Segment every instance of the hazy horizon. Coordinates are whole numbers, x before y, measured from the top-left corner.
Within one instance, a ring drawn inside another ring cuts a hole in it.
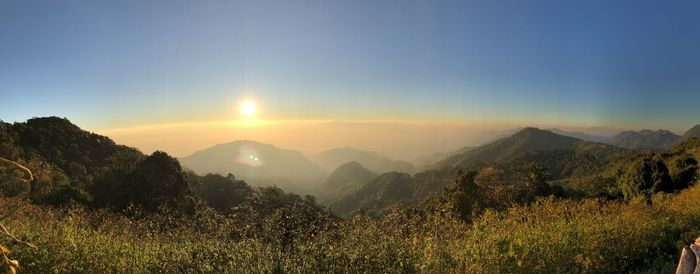
[[[613,128],[593,125],[585,126],[558,125],[538,123],[522,124],[512,123],[484,124],[453,121],[335,120],[270,120],[251,118],[242,118],[234,120],[156,124],[111,129],[86,127],[74,121],[69,117],[65,117],[88,130],[111,138],[118,143],[134,147],[145,153],[151,153],[157,150],[164,151],[177,157],[185,157],[197,151],[217,145],[236,141],[249,140],[272,145],[285,149],[297,150],[309,157],[326,150],[347,147],[377,153],[399,160],[410,161],[417,157],[435,153],[451,152],[466,146],[479,146],[508,135],[520,128],[533,127],[544,129],[558,129],[573,133],[578,132],[600,137],[610,137],[622,131],[631,130],[668,130],[680,136],[693,125],[680,129],[639,127],[627,128]],[[7,122],[24,122],[20,120]]]
[[[117,129],[95,130],[95,132],[111,137],[118,142],[136,147],[147,153],[157,150],[163,150],[181,158],[199,150],[219,144],[242,140],[251,140],[276,146],[280,148],[298,150],[308,156],[330,149],[346,147],[375,152],[400,160],[410,160],[415,157],[436,152],[450,152],[466,146],[478,146],[504,136],[503,133],[519,128],[532,126],[545,129],[556,128],[568,131],[608,137],[624,129],[605,129],[609,134],[601,134],[601,128],[590,127],[584,128],[538,124],[526,125],[508,124],[486,125],[472,125],[464,123],[392,121],[347,121],[333,120],[256,121],[229,121],[157,125]]]
[[[441,1],[437,3],[380,1],[323,2],[249,1],[215,2],[165,1],[60,1],[3,1],[0,5],[0,87],[4,100],[0,101],[0,117],[7,121],[22,121],[35,116],[64,116],[86,128],[108,130],[154,125],[239,120],[238,106],[245,100],[253,100],[259,109],[255,119],[270,120],[454,121],[468,125],[555,125],[560,127],[663,128],[680,132],[697,123],[700,81],[696,73],[700,68],[700,28],[696,27],[697,2],[659,4],[653,1],[579,2],[544,1],[527,4],[521,1]]]

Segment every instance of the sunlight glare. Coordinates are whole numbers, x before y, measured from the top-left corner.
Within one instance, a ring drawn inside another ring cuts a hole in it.
[[[257,111],[257,107],[255,103],[251,101],[244,101],[240,106],[239,110],[241,114],[245,117],[251,117],[255,115]]]

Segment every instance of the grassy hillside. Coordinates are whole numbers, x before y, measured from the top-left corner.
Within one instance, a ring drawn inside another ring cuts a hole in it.
[[[434,212],[395,208],[379,219],[361,214],[318,230],[314,236],[298,236],[291,241],[284,241],[284,235],[297,235],[295,231],[276,224],[279,219],[269,218],[263,224],[265,234],[246,234],[240,232],[244,225],[215,214],[203,214],[193,217],[169,217],[162,215],[149,215],[134,219],[102,211],[90,211],[77,207],[53,209],[22,203],[19,211],[9,219],[8,227],[20,237],[36,243],[38,249],[16,248],[12,256],[21,262],[21,271],[29,273],[64,273],[87,272],[144,273],[156,271],[173,272],[238,272],[242,270],[253,272],[362,272],[534,273],[577,272],[589,273],[641,271],[652,272],[672,272],[682,246],[692,241],[700,232],[700,187],[694,186],[674,196],[657,196],[652,205],[641,203],[625,203],[592,199],[579,202],[553,199],[545,199],[531,205],[517,206],[502,212],[488,211],[468,225],[450,216]],[[0,203],[6,208],[15,202],[3,199]]]

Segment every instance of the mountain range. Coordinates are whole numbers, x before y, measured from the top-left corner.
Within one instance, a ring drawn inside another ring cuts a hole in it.
[[[339,198],[347,195],[356,191],[377,177],[375,173],[367,169],[358,162],[353,161],[344,164],[335,169],[329,176],[323,188],[325,190],[319,196],[319,200],[323,203],[330,203]]]
[[[700,124],[694,126],[689,129],[682,135],[678,135],[668,130],[661,129],[652,131],[653,130],[645,129],[638,131],[624,131],[612,137],[610,141],[611,144],[628,149],[635,150],[661,150],[666,149],[678,144],[683,141],[695,137],[700,137]]]
[[[361,164],[364,167],[376,173],[381,173],[393,171],[398,171],[408,173],[413,173],[416,169],[411,163],[403,161],[390,159],[378,153],[360,150],[348,147],[343,147],[326,150],[312,157],[312,161],[328,170],[333,170],[346,163],[354,161]]]
[[[611,140],[611,136],[589,134],[577,131],[575,132],[567,131],[556,128],[551,128],[549,129],[545,129],[547,130],[560,135],[567,136],[583,140],[592,142],[607,143]]]
[[[212,173],[225,175],[231,173],[244,180],[252,185],[261,186],[275,185],[287,191],[295,192],[303,194],[314,193],[318,186],[322,184],[328,174],[325,169],[311,162],[298,151],[279,148],[275,146],[248,140],[243,140],[218,145],[198,151],[188,156],[179,159],[183,166],[201,175]]]
[[[358,208],[366,207],[382,211],[394,202],[411,203],[421,201],[431,193],[439,191],[453,179],[460,169],[477,170],[489,166],[507,172],[534,161],[543,164],[553,179],[576,178],[588,177],[601,172],[608,166],[614,157],[623,157],[627,152],[623,149],[605,144],[587,141],[554,133],[550,131],[530,127],[523,129],[512,135],[449,157],[433,165],[431,169],[412,175],[394,172],[382,174],[370,182],[363,185],[355,192],[327,204],[337,214],[346,215]]]
[[[437,152],[417,157],[411,161],[420,167],[430,166],[434,164],[439,161],[451,156],[456,155],[462,154],[475,148],[477,146],[466,146],[457,150],[448,152]]]
[[[572,137],[559,135],[549,131],[529,127],[521,130],[515,134],[495,141],[460,154],[449,157],[435,164],[436,168],[451,166],[465,166],[478,163],[488,163],[511,158],[522,153],[543,150],[570,150],[583,141]]]
[[[578,188],[587,191],[604,189],[609,181],[600,176],[614,176],[629,169],[631,163],[651,154],[634,150],[646,147],[669,147],[662,153],[657,153],[658,158],[666,162],[672,174],[686,166],[685,155],[700,158],[699,139],[685,140],[700,136],[700,125],[689,129],[682,137],[665,130],[632,132],[622,132],[612,139],[627,140],[636,144],[654,144],[631,146],[630,150],[607,144],[589,141],[531,127],[521,129],[515,133],[478,147],[468,147],[452,152],[445,158],[432,165],[430,169],[412,174],[416,170],[406,162],[391,159],[375,153],[349,148],[327,150],[314,160],[335,168],[330,172],[309,160],[300,152],[247,140],[231,142],[214,146],[180,159],[184,166],[199,174],[217,173],[224,175],[231,173],[236,176],[194,178],[198,181],[221,181],[223,186],[244,185],[238,178],[257,186],[275,185],[292,192],[317,195],[322,202],[338,214],[346,215],[359,208],[365,207],[381,211],[395,203],[415,203],[423,200],[432,193],[440,191],[454,179],[459,170],[489,170],[506,177],[529,163],[539,163],[546,171],[551,184],[576,192]],[[9,124],[0,122],[0,151],[3,157],[22,160],[36,172],[43,185],[54,188],[55,192],[37,193],[36,199],[56,201],[90,199],[107,201],[113,194],[109,188],[110,182],[148,181],[163,167],[172,167],[172,172],[163,174],[181,174],[179,164],[160,151],[148,157],[135,149],[118,145],[108,138],[84,131],[65,119],[49,117],[31,119],[24,123]],[[218,201],[227,201],[217,194],[218,185],[214,189],[198,188],[200,193],[208,193]],[[114,173],[124,167],[123,163],[138,163],[143,166],[133,166],[123,173]],[[585,137],[580,134],[553,129],[558,132]],[[106,186],[103,190],[94,190],[96,186]],[[97,185],[96,181],[109,183]]]
[[[658,130],[654,131],[646,129],[639,131],[624,131],[612,137],[611,144],[628,149],[635,150],[656,150],[668,148],[680,140],[681,136],[675,134],[667,130]]]

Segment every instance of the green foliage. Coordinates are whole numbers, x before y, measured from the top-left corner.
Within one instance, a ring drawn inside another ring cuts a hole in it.
[[[671,176],[674,183],[674,187],[677,189],[682,189],[688,187],[691,183],[696,181],[697,177],[698,163],[696,159],[692,155],[688,154],[683,154],[673,160],[671,167]]]
[[[634,162],[628,171],[626,177],[620,182],[620,188],[625,198],[628,200],[639,197],[648,201],[654,193],[661,191],[671,191],[673,188],[671,178],[665,164],[657,157],[645,157]]]
[[[454,184],[449,185],[442,194],[444,197],[448,210],[455,212],[462,220],[469,222],[480,210],[479,204],[480,200],[479,194],[484,191],[475,182],[476,172],[468,172],[464,173],[459,173],[456,178]]]
[[[246,201],[252,194],[252,189],[244,181],[236,180],[235,176],[229,173],[226,177],[216,174],[210,174],[203,177],[200,177],[190,173],[188,179],[199,196],[205,200],[209,206],[215,209],[223,211],[230,209],[237,206]]]
[[[552,191],[551,187],[547,183],[547,181],[550,177],[544,165],[537,163],[531,163],[525,166],[519,166],[515,167],[513,172],[516,178],[515,186],[515,190],[517,193],[517,199],[521,202],[526,202],[532,200],[534,197],[551,195]]]
[[[589,273],[672,272],[681,247],[690,242],[700,231],[700,188],[692,187],[673,197],[655,197],[654,204],[617,202],[592,199],[578,201],[547,198],[528,205],[516,206],[504,211],[487,211],[467,224],[455,216],[437,211],[392,206],[382,217],[375,217],[362,211],[345,220],[337,219],[315,210],[302,198],[285,195],[274,189],[261,190],[258,195],[265,195],[254,205],[263,206],[266,201],[279,205],[279,201],[288,201],[285,206],[258,209],[264,214],[251,223],[236,214],[228,217],[206,210],[195,215],[147,214],[137,218],[131,218],[101,210],[93,211],[75,207],[60,209],[24,204],[8,224],[19,237],[37,244],[38,249],[15,249],[12,255],[22,263],[22,270],[31,273],[139,273],[158,272],[217,273],[246,272],[417,273]],[[460,179],[464,186],[471,185],[468,173]],[[0,207],[13,207],[10,200],[0,200]]]
[[[157,151],[138,164],[132,173],[128,177],[125,193],[127,193],[126,199],[122,202],[129,204],[135,204],[141,206],[150,211],[154,211],[163,206],[176,208],[190,212],[194,209],[195,203],[193,195],[186,181],[181,167],[178,161],[163,152]]]
[[[0,208],[20,208],[8,218],[8,226],[22,239],[38,244],[39,249],[17,249],[11,254],[22,262],[22,270],[31,273],[150,273],[154,272],[217,273],[245,272],[306,273],[312,272],[349,273],[561,273],[580,272],[587,273],[670,272],[680,248],[700,233],[700,186],[692,186],[697,177],[698,139],[690,139],[663,153],[622,153],[605,145],[560,139],[557,145],[572,150],[520,151],[518,157],[477,164],[479,172],[462,172],[454,166],[410,175],[396,172],[383,174],[335,205],[345,214],[362,207],[343,220],[317,204],[314,197],[286,193],[277,187],[253,188],[232,176],[209,175],[202,177],[183,171],[177,160],[160,151],[146,157],[138,151],[113,144],[109,139],[82,131],[62,118],[43,118],[13,125],[0,123],[0,151],[34,170],[35,180],[30,186],[28,201],[0,197]],[[27,192],[12,185],[14,170],[4,168],[0,170],[0,187],[6,197]],[[547,142],[531,139],[532,135],[554,136],[530,128],[512,140],[511,146],[522,150],[527,142],[543,147]],[[64,206],[50,208],[43,203]]]

